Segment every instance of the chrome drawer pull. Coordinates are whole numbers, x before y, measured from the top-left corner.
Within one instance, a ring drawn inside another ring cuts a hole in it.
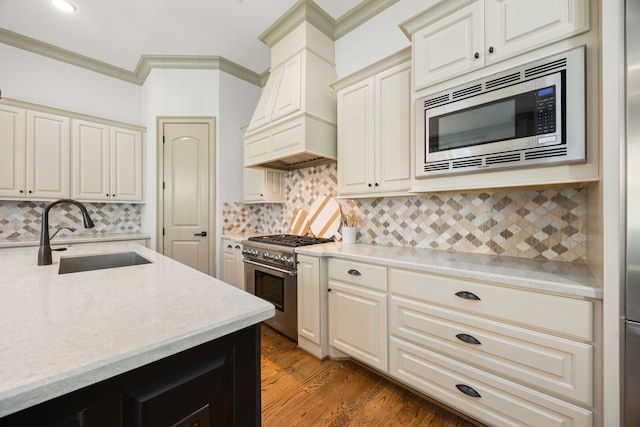
[[[458,384],[457,383],[456,388],[463,393],[471,397],[478,398],[482,397],[481,396],[476,390],[469,386],[462,384]]]
[[[480,345],[481,343],[479,340],[472,336],[467,334],[461,333],[456,335],[456,338],[466,343],[476,345]]]
[[[349,271],[348,269],[348,274],[355,276],[361,276],[361,274],[358,270],[354,269],[350,269]]]
[[[456,292],[455,295],[461,298],[469,300],[475,300],[479,301],[481,300],[478,296],[471,292],[465,291],[458,291],[460,292]]]

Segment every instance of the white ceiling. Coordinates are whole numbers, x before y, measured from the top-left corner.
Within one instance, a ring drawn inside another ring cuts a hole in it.
[[[265,71],[269,66],[269,48],[257,38],[295,4],[296,0],[71,0],[77,7],[77,12],[69,14],[58,11],[49,0],[0,0],[0,27],[13,32],[131,71],[135,69],[141,55],[218,55],[258,73]],[[314,0],[317,4],[336,20],[364,0]]]

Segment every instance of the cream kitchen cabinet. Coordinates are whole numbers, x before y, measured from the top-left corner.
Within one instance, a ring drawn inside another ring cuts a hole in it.
[[[245,291],[244,268],[242,251],[243,247],[242,244],[231,239],[222,238],[223,253],[222,274],[222,278],[221,280],[234,286]]]
[[[406,61],[343,88],[344,83],[350,83],[352,79],[344,79],[334,85],[338,90],[338,191],[341,196],[358,197],[371,197],[373,192],[378,196],[405,194],[411,186],[411,155],[410,118],[411,98],[410,61]]]
[[[593,351],[594,329],[593,323],[594,307],[591,301],[507,288],[490,284],[412,271],[389,268],[389,372],[392,376],[424,393],[490,425],[513,425],[520,424],[546,426],[560,425],[593,426],[593,393],[594,371]]]
[[[74,119],[72,123],[72,161],[74,173],[72,197],[85,201],[134,202],[143,202],[143,137],[140,131],[111,126],[105,124],[83,120]]]
[[[321,360],[328,355],[328,330],[327,307],[328,302],[327,287],[327,259],[299,254],[297,258],[298,264],[297,273],[298,329],[298,346]]]
[[[328,273],[329,345],[383,372],[388,372],[387,331],[387,272],[385,267],[338,259],[330,259],[328,263]]]
[[[7,199],[49,200],[70,197],[70,174],[69,170],[70,148],[70,140],[69,117],[5,105],[0,105],[0,148],[2,154],[0,177],[0,197]]]
[[[284,177],[285,173],[280,171],[248,168],[244,168],[243,175],[243,199],[244,203],[284,203]]]
[[[433,84],[550,44],[589,30],[589,0],[544,0],[532,2],[516,0],[451,0],[442,2],[404,22],[401,27],[412,40],[414,83],[414,90],[420,90]]]

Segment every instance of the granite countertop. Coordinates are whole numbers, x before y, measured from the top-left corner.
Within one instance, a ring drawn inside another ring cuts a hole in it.
[[[97,234],[86,234],[82,235],[72,234],[67,234],[69,231],[63,230],[50,241],[51,246],[79,243],[92,243],[116,241],[139,240],[150,240],[150,235],[143,233],[119,233]],[[14,248],[39,246],[40,241],[39,237],[30,237],[28,238],[14,238],[0,239],[0,249],[5,248]],[[53,234],[53,230],[49,233]]]
[[[581,264],[467,253],[454,253],[423,248],[401,247],[391,247],[367,244],[345,244],[338,242],[297,248],[295,253],[315,256],[334,257],[372,263],[380,263],[387,266],[414,270],[460,278],[490,282],[507,286],[576,297],[603,299],[603,289],[587,265]]]
[[[274,315],[274,305],[135,243],[118,242],[72,246],[64,252],[53,252],[53,265],[37,267],[37,248],[25,248],[2,252],[0,263],[0,417],[54,398],[212,340],[260,322]],[[59,257],[133,250],[153,263],[143,265],[58,275]]]

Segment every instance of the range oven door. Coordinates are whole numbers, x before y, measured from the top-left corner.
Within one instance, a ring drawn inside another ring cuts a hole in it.
[[[273,304],[276,308],[274,317],[263,321],[268,325],[281,332],[297,342],[297,281],[295,271],[290,272],[286,270],[272,267],[249,260],[244,260],[245,268],[245,282],[247,291]]]

